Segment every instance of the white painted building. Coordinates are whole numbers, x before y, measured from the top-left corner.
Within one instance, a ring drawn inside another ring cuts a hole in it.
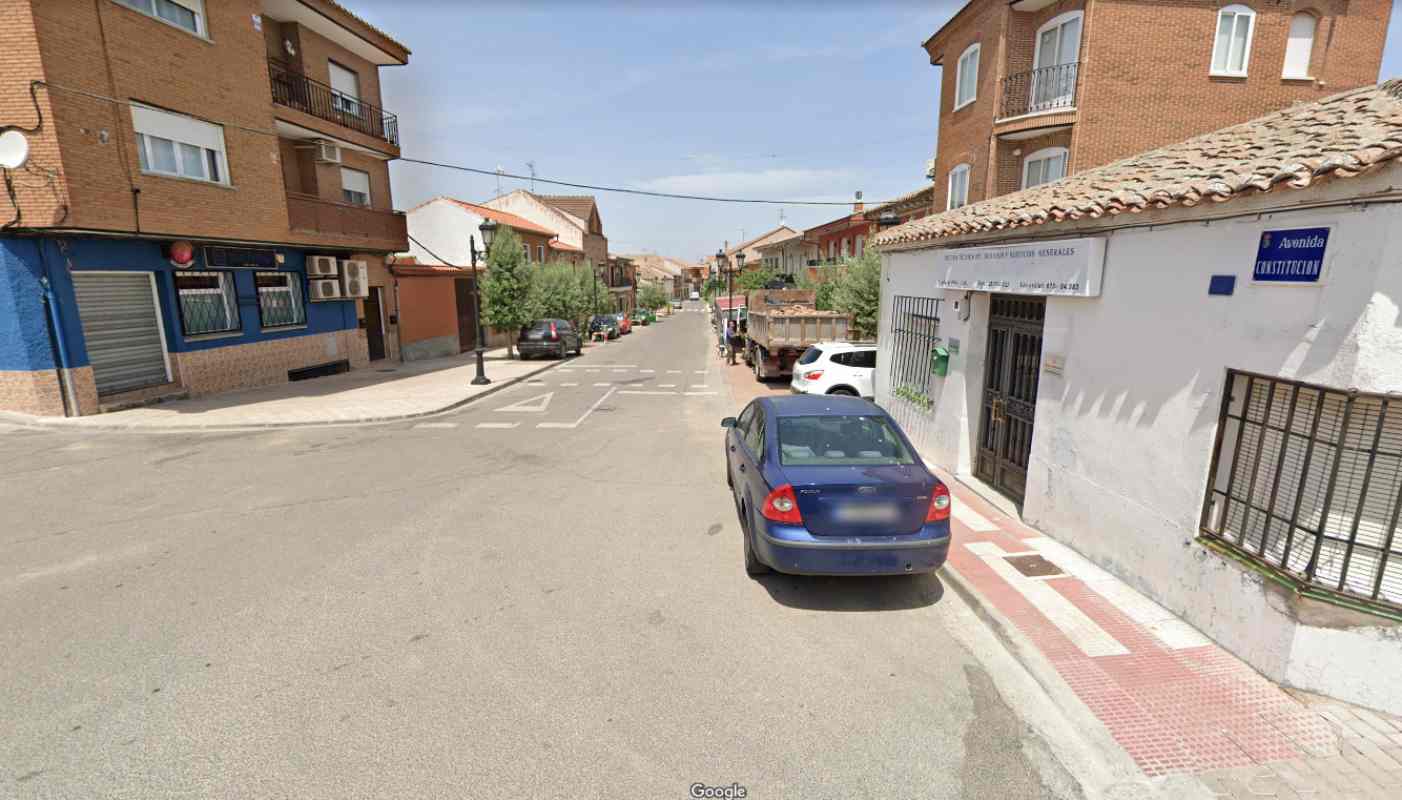
[[[899,419],[929,463],[1019,507],[1022,518],[1140,589],[1276,681],[1397,714],[1402,706],[1402,532],[1397,531],[1402,489],[1402,198],[1402,89],[1394,82],[1291,109],[1050,184],[908,223],[876,238],[884,260],[877,400]]]

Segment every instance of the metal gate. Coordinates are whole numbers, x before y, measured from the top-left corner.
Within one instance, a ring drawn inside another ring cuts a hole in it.
[[[99,396],[107,395],[170,382],[170,376],[152,272],[94,272],[81,271],[71,273],[88,355]]]
[[[1046,299],[999,295],[991,297],[991,306],[976,474],[1021,505],[1025,494],[1039,376]]]

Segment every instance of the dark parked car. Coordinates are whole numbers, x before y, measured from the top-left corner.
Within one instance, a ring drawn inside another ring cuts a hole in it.
[[[558,319],[541,319],[522,329],[516,345],[523,359],[536,355],[554,355],[563,359],[572,351],[577,355],[582,352],[582,337],[569,321]]]
[[[948,559],[952,500],[946,486],[925,468],[896,422],[875,404],[852,396],[798,395],[785,397],[762,397],[750,403],[738,417],[724,418],[727,475],[741,521],[746,571],[753,575],[773,571],[798,574],[851,575],[922,573],[939,569]]]
[[[605,333],[608,339],[615,339],[619,337],[621,333],[620,327],[617,318],[612,315],[599,314],[592,317],[589,323],[589,331],[591,335],[597,332],[601,332]]]

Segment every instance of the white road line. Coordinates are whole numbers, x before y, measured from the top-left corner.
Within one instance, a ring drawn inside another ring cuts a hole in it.
[[[476,428],[495,429],[512,429],[517,427],[521,423],[517,422],[482,422],[475,425]]]
[[[675,388],[677,384],[659,384],[659,388]]]
[[[643,373],[648,374],[653,373],[656,371],[653,369],[641,369],[640,372]]]
[[[565,382],[560,384],[561,387],[575,387],[579,386],[579,383],[575,382]]]
[[[706,374],[706,370],[693,370],[694,375],[695,374]]]
[[[706,389],[709,387],[705,384],[695,384],[689,387],[691,389]]]
[[[611,370],[611,371],[615,373],[622,373],[627,372],[627,370],[622,368],[615,368]]]
[[[612,384],[609,382],[597,382],[592,385],[595,387],[607,387]]]
[[[449,429],[458,427],[458,423],[440,422],[435,422],[431,423],[420,423],[412,426],[417,429]]]
[[[557,428],[571,429],[576,428],[581,424],[611,396],[617,391],[615,387],[611,387],[608,391],[592,404],[578,419],[571,423],[554,423],[546,422],[537,424],[537,428]]]
[[[669,374],[679,374],[683,371],[679,369],[670,369],[666,371]]]
[[[1146,628],[1169,649],[1183,649],[1205,646],[1212,643],[1207,637],[1167,610],[1140,594],[1131,587],[1063,544],[1047,537],[1036,537],[1024,542],[1066,572],[1080,580],[1136,623]]]
[[[677,392],[671,391],[632,390],[622,390],[618,392],[621,395],[666,395],[673,396],[677,395]]]
[[[1044,581],[1033,580],[1025,576],[1004,559],[1007,555],[997,544],[990,542],[968,542],[964,546],[980,558],[997,574],[1024,597],[1088,657],[1099,657],[1129,654],[1129,650],[1055,589]]]
[[[999,530],[998,526],[968,506],[959,502],[954,502],[952,512],[953,516],[971,530],[978,532],[985,532]]]
[[[682,393],[685,396],[708,396],[715,395],[718,393],[714,391],[687,391]]]
[[[586,370],[587,372],[596,373],[600,371],[600,369],[595,368],[591,368]]]

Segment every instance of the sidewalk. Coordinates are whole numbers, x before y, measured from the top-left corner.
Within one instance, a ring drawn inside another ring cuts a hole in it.
[[[1144,772],[1146,790],[1172,782],[1176,793],[1196,783],[1192,796],[1234,798],[1396,798],[1402,795],[1402,721],[1320,698],[1298,696],[1275,685],[1166,610],[1068,548],[1003,513],[967,485],[943,475],[954,496],[954,541],[945,575],[1011,635],[1036,651],[1026,665],[1043,681],[1062,681]]]
[[[476,373],[475,355],[471,352],[445,358],[402,363],[386,360],[343,374],[181,400],[83,417],[42,417],[0,412],[0,421],[23,426],[87,430],[140,430],[165,431],[287,427],[380,422],[424,416],[445,411],[568,361],[507,359],[504,347],[485,352],[485,373],[492,383],[484,386],[471,385]]]

